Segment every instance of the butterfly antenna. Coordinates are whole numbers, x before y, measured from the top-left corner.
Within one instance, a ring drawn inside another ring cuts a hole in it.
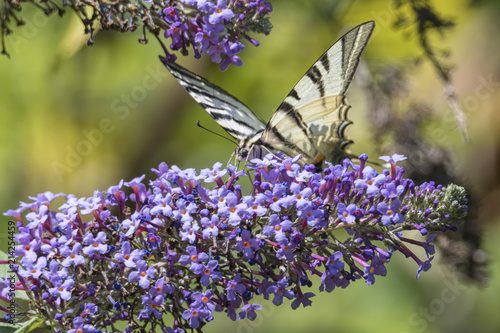
[[[226,137],[207,128],[201,125],[199,119],[196,123],[197,126],[209,132],[227,140],[231,142],[237,146],[238,146],[238,143]]]
[[[234,150],[232,154],[231,154],[229,159],[226,165],[230,164],[230,163],[232,159],[235,154],[235,152]]]

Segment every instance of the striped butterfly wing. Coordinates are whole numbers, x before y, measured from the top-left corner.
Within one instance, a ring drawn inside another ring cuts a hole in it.
[[[251,140],[256,140],[262,133],[265,128],[265,123],[252,112],[246,105],[230,94],[221,88],[209,82],[205,79],[174,63],[167,62],[164,58],[160,57],[163,63],[185,89],[217,122],[224,130],[241,143]]]
[[[344,136],[345,129],[352,123],[347,117],[349,106],[344,96],[349,86],[359,62],[360,57],[369,39],[374,28],[374,22],[366,22],[350,30],[322,55],[300,80],[281,104],[267,125],[257,145],[263,146],[265,150],[280,151],[289,156],[294,156],[301,154],[305,163],[320,163],[324,158],[328,161],[335,162],[348,155],[344,148],[353,142]]]

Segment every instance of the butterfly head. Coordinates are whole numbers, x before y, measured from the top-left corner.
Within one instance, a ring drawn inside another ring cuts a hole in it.
[[[259,143],[259,140],[262,133],[258,133],[252,137],[241,139],[235,152],[238,160],[241,161],[248,161],[255,158],[262,158],[266,153],[262,154],[262,147]]]

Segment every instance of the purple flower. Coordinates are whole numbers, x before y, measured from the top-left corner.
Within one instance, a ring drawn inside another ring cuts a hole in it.
[[[208,239],[217,237],[219,230],[218,225],[219,227],[219,219],[218,215],[212,215],[210,219],[208,217],[204,217],[201,219],[201,223],[203,228],[202,233],[203,239]]]
[[[209,16],[209,20],[210,24],[215,24],[223,22],[232,19],[235,15],[231,9],[227,9],[227,0],[218,0],[215,8],[213,13]]]
[[[200,283],[204,286],[208,286],[210,283],[210,279],[214,280],[212,281],[217,281],[221,279],[221,274],[219,270],[218,269],[218,261],[216,260],[211,260],[206,264],[208,265],[201,265],[202,269],[199,270],[201,274],[201,276]]]
[[[19,274],[25,278],[32,277],[36,279],[38,279],[42,273],[43,269],[47,266],[47,259],[44,257],[39,257],[35,265],[35,263],[32,259],[25,257],[21,259],[21,265],[26,270],[21,270],[20,269]]]
[[[181,240],[184,241],[188,240],[190,244],[194,243],[197,237],[197,233],[200,228],[198,224],[196,223],[192,224],[189,222],[183,224],[182,229],[183,227],[183,231],[180,231],[179,234],[181,236]]]
[[[49,264],[49,271],[44,270],[42,274],[45,279],[50,280],[56,276],[57,276],[62,279],[64,279],[68,276],[68,272],[67,268],[59,269],[59,263],[55,260],[51,260]]]
[[[238,251],[243,251],[244,256],[246,259],[250,259],[254,257],[254,250],[258,250],[260,247],[260,241],[256,239],[252,239],[250,231],[244,229],[241,233],[241,240],[236,243],[235,250]]]
[[[26,219],[31,222],[26,226],[30,229],[34,229],[36,228],[47,220],[48,216],[47,214],[49,209],[46,205],[43,205],[38,208],[38,212],[33,212],[29,213],[26,215]]]
[[[91,257],[97,252],[101,254],[103,254],[107,252],[107,245],[103,244],[107,239],[106,233],[102,231],[100,231],[95,238],[93,234],[89,234],[85,235],[83,239],[85,243],[89,244],[89,245],[83,248],[83,253],[90,256]]]
[[[362,179],[356,179],[354,182],[355,187],[361,189],[365,190],[367,195],[371,196],[375,196],[379,194],[381,184],[384,184],[386,176],[382,174],[378,174],[372,167],[368,166],[363,169],[362,173],[364,178]]]
[[[383,265],[387,262],[387,258],[384,257],[380,255],[377,255],[372,258],[371,263],[369,266],[365,266],[364,269],[364,273],[363,277],[365,278],[367,285],[372,285],[375,281],[375,275],[385,276],[387,272],[387,268]]]
[[[93,303],[85,303],[83,313],[85,313],[87,315],[92,315],[96,313],[98,309],[97,305]]]
[[[202,263],[208,260],[208,256],[206,253],[202,252],[198,252],[195,246],[187,246],[186,250],[188,254],[186,255],[181,255],[180,260],[179,258],[179,263],[186,266],[189,264],[191,264],[190,270],[196,273],[197,274],[201,271],[202,267]]]
[[[205,309],[191,308],[189,309],[184,311],[182,315],[182,319],[189,320],[189,324],[191,328],[196,329],[200,326],[200,322],[203,318],[207,318],[210,314],[210,312]]]
[[[16,242],[21,243],[15,247],[15,255],[28,258],[32,260],[32,261],[36,261],[38,257],[37,253],[40,248],[40,243],[39,239],[32,239],[29,233],[20,233],[13,236]]]
[[[287,280],[289,280],[287,278],[283,278],[283,279],[279,281],[274,285],[268,288],[267,291],[268,294],[275,294],[275,298],[274,296],[272,303],[276,305],[281,305],[283,301],[283,296],[291,300],[294,296],[294,292],[288,289],[286,289],[289,285]]]
[[[275,184],[272,190],[268,190],[264,193],[266,197],[267,202],[271,203],[270,204],[269,208],[275,212],[280,212],[281,210],[280,204],[280,200],[286,193],[286,187],[281,184]]]
[[[165,281],[165,277],[162,277],[156,281],[154,287],[150,288],[149,292],[152,297],[154,297],[158,295],[170,294],[174,292],[175,288],[172,284],[166,284]]]
[[[61,277],[57,276],[54,276],[51,280],[53,287],[48,289],[49,292],[52,296],[59,297],[63,300],[68,301],[71,297],[71,289],[73,288],[74,282],[73,278],[69,277],[63,282]]]
[[[262,309],[262,308],[263,307],[258,304],[247,304],[242,307],[242,311],[239,313],[238,318],[240,320],[245,318],[246,316],[249,320],[253,321],[257,317],[257,313],[254,311]]]
[[[435,258],[433,257],[432,257],[428,260],[420,263],[419,267],[417,270],[417,274],[416,278],[418,279],[422,271],[428,271],[431,267],[431,261]]]
[[[174,218],[182,223],[190,222],[193,221],[193,217],[190,215],[196,213],[197,209],[197,205],[191,202],[187,202],[186,200],[178,200],[176,204],[178,209],[173,212],[173,216]]]
[[[243,199],[244,204],[248,207],[247,208],[246,210],[249,215],[253,216],[254,214],[259,217],[265,215],[268,209],[263,206],[265,202],[266,198],[264,194],[260,193],[259,193],[254,196],[245,196]]]
[[[313,293],[307,292],[309,293],[299,293],[296,299],[292,302],[291,306],[294,310],[300,306],[301,303],[303,306],[304,307],[312,305],[312,300],[311,302],[310,298],[316,295]]]
[[[344,203],[339,203],[337,206],[337,214],[339,218],[343,221],[347,223],[354,223],[356,219],[356,214],[357,208],[355,204],[354,203],[350,204],[346,207]]]
[[[293,224],[290,220],[286,219],[282,222],[277,214],[272,214],[269,218],[270,225],[264,226],[263,230],[263,234],[269,237],[274,237],[277,242],[287,241],[288,239],[286,233],[291,230]]]
[[[288,243],[281,243],[276,253],[276,257],[281,260],[281,259],[286,258],[287,261],[292,262],[294,261],[294,256],[293,251],[296,246],[295,242],[292,241]]]
[[[234,56],[227,56],[221,61],[220,66],[220,70],[223,71],[227,70],[228,67],[232,64],[236,66],[240,67],[244,64],[243,63],[240,57],[236,55],[232,55]]]
[[[137,271],[133,271],[129,274],[128,278],[130,282],[134,282],[139,281],[139,286],[140,286],[145,289],[149,287],[150,283],[149,278],[154,278],[157,272],[157,269],[153,267],[149,267],[146,261],[140,259],[137,263]]]
[[[172,216],[172,195],[168,192],[164,197],[162,193],[159,193],[155,195],[153,202],[155,206],[151,208],[151,214],[154,215],[162,214],[164,217],[168,217]]]
[[[394,182],[390,182],[392,183],[388,183],[381,191],[382,196],[385,198],[395,198],[403,193],[404,189],[404,187],[405,186],[401,185],[396,186]]]
[[[212,291],[208,289],[203,293],[199,292],[195,292],[191,297],[194,301],[191,305],[192,308],[206,309],[207,310],[211,313],[215,310],[215,305],[212,300],[213,295]]]
[[[237,196],[233,193],[229,193],[226,197],[226,206],[219,209],[219,213],[222,217],[227,219],[230,225],[236,226],[240,224],[241,220],[246,217],[247,213],[246,214],[247,205],[244,203],[238,203]]]
[[[381,159],[387,162],[393,164],[391,163],[396,163],[404,160],[408,158],[403,155],[395,154],[391,155],[393,156],[380,156],[379,159]]]
[[[221,171],[222,163],[218,162],[216,162],[213,166],[212,170],[207,168],[202,170],[201,169],[200,176],[204,177],[204,182],[207,183],[211,183],[222,177],[227,173],[227,169],[222,169]]]
[[[378,211],[383,215],[381,219],[382,223],[384,226],[388,226],[392,224],[393,223],[400,223],[404,221],[402,214],[398,213],[399,208],[402,202],[398,199],[394,199],[391,203],[389,208],[385,202],[378,203],[377,207]]]
[[[84,319],[81,317],[75,317],[73,320],[73,326],[74,328],[67,331],[67,333],[95,333],[96,329],[93,325],[87,324],[85,324]]]
[[[149,295],[142,295],[142,303],[144,307],[138,316],[138,319],[149,319],[151,314],[153,314],[157,319],[161,319],[163,315],[163,313],[157,309],[166,301],[162,295],[158,295],[154,297],[153,297]]]
[[[121,252],[117,252],[114,257],[119,262],[125,264],[126,267],[132,268],[136,267],[136,263],[137,261],[142,259],[144,255],[144,253],[142,250],[136,249],[131,252],[131,246],[129,241],[126,241],[121,244]]]
[[[66,267],[73,266],[71,265],[77,266],[83,264],[85,261],[84,257],[80,254],[82,250],[82,245],[79,243],[75,243],[75,244],[71,250],[68,245],[61,248],[61,254],[65,257],[63,261],[61,263],[62,266]]]
[[[229,301],[233,301],[237,299],[237,297],[235,293],[242,295],[243,293],[246,289],[245,285],[241,283],[241,273],[237,273],[233,279],[233,280],[228,281],[226,291],[227,289],[227,297]]]

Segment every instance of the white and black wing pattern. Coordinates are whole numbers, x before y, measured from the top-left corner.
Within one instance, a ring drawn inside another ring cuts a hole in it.
[[[317,163],[325,159],[332,162],[336,162],[347,155],[344,149],[353,142],[344,137],[344,131],[352,122],[348,120],[347,115],[349,108],[344,95],[349,86],[359,62],[360,57],[369,39],[374,28],[375,22],[366,22],[352,29],[343,36],[321,56],[299,81],[282,103],[274,114],[256,145],[260,145],[271,151],[280,151],[289,156],[294,156],[301,154],[305,163]],[[261,148],[255,151],[263,151]]]
[[[163,63],[179,82],[191,95],[217,122],[228,133],[234,138],[240,142],[246,142],[258,136],[259,138],[265,128],[265,123],[250,110],[246,105],[230,94],[221,88],[209,82],[205,79],[174,63],[169,63],[165,59],[160,57]]]

